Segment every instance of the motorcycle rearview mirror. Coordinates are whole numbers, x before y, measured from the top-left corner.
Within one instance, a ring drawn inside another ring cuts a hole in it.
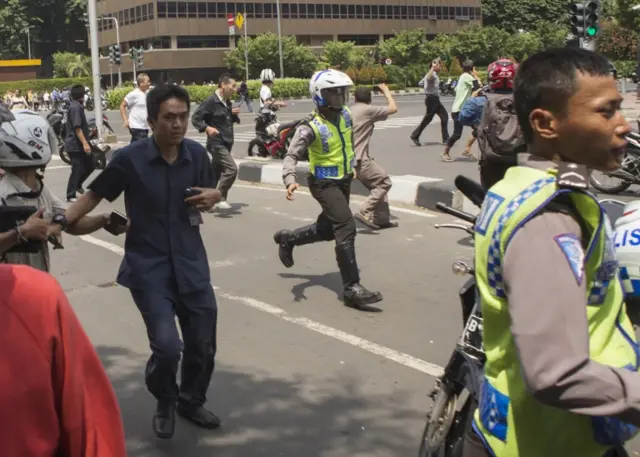
[[[458,190],[460,190],[476,207],[481,207],[485,197],[486,193],[482,186],[475,181],[463,175],[457,175],[454,181],[454,184]]]

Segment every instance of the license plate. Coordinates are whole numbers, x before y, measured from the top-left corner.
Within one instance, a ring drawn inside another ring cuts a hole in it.
[[[482,318],[476,315],[471,315],[467,324],[463,337],[463,343],[468,346],[470,346],[478,350],[482,350],[483,346],[482,338],[483,320]]]

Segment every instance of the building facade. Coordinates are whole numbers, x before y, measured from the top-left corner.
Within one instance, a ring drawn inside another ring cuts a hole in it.
[[[244,13],[249,37],[277,30],[276,2],[263,0],[219,2],[185,0],[97,0],[99,18],[117,17],[122,51],[122,70],[124,79],[131,79],[132,62],[128,55],[129,46],[144,47],[144,71],[150,73],[155,81],[202,82],[214,79],[224,70],[223,54],[235,45],[243,32],[236,30],[236,36],[229,36],[228,14]],[[280,0],[282,35],[295,35],[298,42],[307,44],[320,52],[323,43],[329,40],[352,41],[361,46],[371,46],[400,30],[407,29],[424,28],[429,38],[441,33],[453,33],[465,26],[481,22],[481,0],[348,0],[344,1],[308,0]],[[108,47],[116,43],[115,21],[102,18],[99,22],[99,41],[101,53],[101,73],[109,75]]]

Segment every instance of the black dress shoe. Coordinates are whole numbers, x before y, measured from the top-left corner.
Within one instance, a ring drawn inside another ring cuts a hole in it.
[[[221,420],[214,414],[203,407],[204,406],[195,407],[178,404],[177,411],[178,415],[187,420],[203,428],[210,429],[218,429],[221,425]]]
[[[157,437],[163,439],[169,439],[173,436],[175,428],[175,416],[176,408],[174,404],[170,402],[158,402],[153,418],[153,429]]]

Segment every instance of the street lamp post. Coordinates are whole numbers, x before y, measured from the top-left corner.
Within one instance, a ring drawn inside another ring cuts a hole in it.
[[[97,21],[97,13],[96,0],[88,0],[87,7],[89,26],[89,37],[91,52],[92,74],[93,84],[95,119],[99,139],[102,139],[103,129],[103,117],[101,99],[101,79],[99,61],[98,32]]]
[[[26,30],[27,34],[28,48],[28,58],[30,61],[32,56],[31,51],[30,32],[30,27],[27,27]]]
[[[280,9],[280,1],[276,0],[277,25],[278,37],[279,54],[280,76],[282,78],[284,78],[283,53],[282,48],[281,18]]]
[[[115,25],[116,33],[116,37],[117,45],[120,46],[119,24],[117,18],[112,16],[101,18],[104,20],[113,20]],[[118,65],[118,86],[120,87],[122,86],[122,82],[121,67],[122,66]]]

